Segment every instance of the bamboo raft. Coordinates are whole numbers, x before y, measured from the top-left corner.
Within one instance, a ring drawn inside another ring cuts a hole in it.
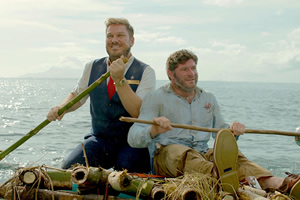
[[[202,174],[185,174],[181,177],[175,178],[167,178],[142,174],[128,173],[126,170],[122,171],[111,171],[101,168],[78,166],[68,170],[57,169],[45,166],[38,166],[29,168],[19,168],[11,178],[0,186],[0,198],[9,199],[21,199],[32,200],[36,199],[43,200],[94,200],[99,199],[112,200],[135,199],[152,199],[156,200],[165,199],[195,200],[206,199],[232,200],[239,199],[244,200],[248,199],[259,200],[269,199],[282,200],[290,200],[291,198],[276,191],[266,191],[245,185],[241,185],[236,194],[229,194],[222,191],[222,187],[217,180],[209,176]]]

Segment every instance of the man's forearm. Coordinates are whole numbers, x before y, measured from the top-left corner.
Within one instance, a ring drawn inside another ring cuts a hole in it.
[[[116,87],[117,91],[123,106],[125,109],[132,117],[137,118],[139,115],[139,111],[142,103],[142,99],[137,95],[133,91],[127,82],[126,84]]]
[[[64,106],[69,102],[76,97],[76,94],[75,93],[71,93],[61,102],[60,107],[62,108]],[[76,110],[83,105],[79,102],[81,101],[79,101],[66,111],[66,113],[71,112]]]

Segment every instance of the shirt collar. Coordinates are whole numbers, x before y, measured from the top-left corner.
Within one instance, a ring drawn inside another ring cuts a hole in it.
[[[172,84],[168,83],[164,85],[163,88],[166,93],[172,93],[177,96],[180,96],[176,94],[171,86],[171,85]],[[202,92],[202,89],[200,87],[196,86],[195,91],[196,89],[196,93],[194,98],[197,98],[195,97],[199,98]]]

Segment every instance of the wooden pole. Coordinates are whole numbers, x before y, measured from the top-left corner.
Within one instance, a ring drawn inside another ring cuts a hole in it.
[[[289,132],[273,130],[263,130],[251,129],[247,129],[246,128],[245,133],[262,134],[272,134],[276,135],[295,136],[300,136],[300,133],[294,132]],[[209,128],[196,126],[190,125],[181,124],[171,123],[170,125],[175,128],[189,129],[193,130],[209,132],[217,132],[221,130],[222,129],[216,128]],[[146,124],[157,125],[154,121],[137,119],[138,118],[122,117],[119,120],[131,123],[137,122],[135,123],[142,123]]]
[[[81,93],[69,102],[58,111],[58,115],[60,115],[70,108],[93,90],[110,76],[110,71],[108,71],[100,77],[93,83]],[[17,148],[25,142],[30,138],[35,135],[42,129],[46,126],[51,122],[47,119],[45,120],[35,128],[33,129],[28,133],[12,145],[2,152],[0,154],[0,161],[11,152]],[[126,63],[128,62],[127,58],[125,58],[124,57],[123,62]]]

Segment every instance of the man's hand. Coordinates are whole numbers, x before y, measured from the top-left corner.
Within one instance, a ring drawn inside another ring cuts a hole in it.
[[[56,107],[51,108],[48,114],[47,115],[47,119],[50,121],[54,121],[58,120],[60,121],[63,117],[65,113],[62,113],[59,117],[58,112],[61,108],[60,106],[56,106]]]
[[[162,116],[162,117],[153,118],[153,121],[158,125],[152,125],[150,130],[150,134],[151,138],[154,138],[156,135],[167,132],[167,131],[172,130],[172,126],[169,124],[171,124],[170,120],[165,117]]]
[[[115,83],[119,83],[122,79],[124,77],[124,73],[126,68],[126,66],[123,60],[124,60],[124,56],[122,55],[120,58],[112,62],[110,66],[109,67],[111,77],[114,81]]]
[[[230,128],[233,132],[234,135],[237,136],[243,135],[245,131],[245,125],[241,123],[237,122],[233,122],[230,127]]]

